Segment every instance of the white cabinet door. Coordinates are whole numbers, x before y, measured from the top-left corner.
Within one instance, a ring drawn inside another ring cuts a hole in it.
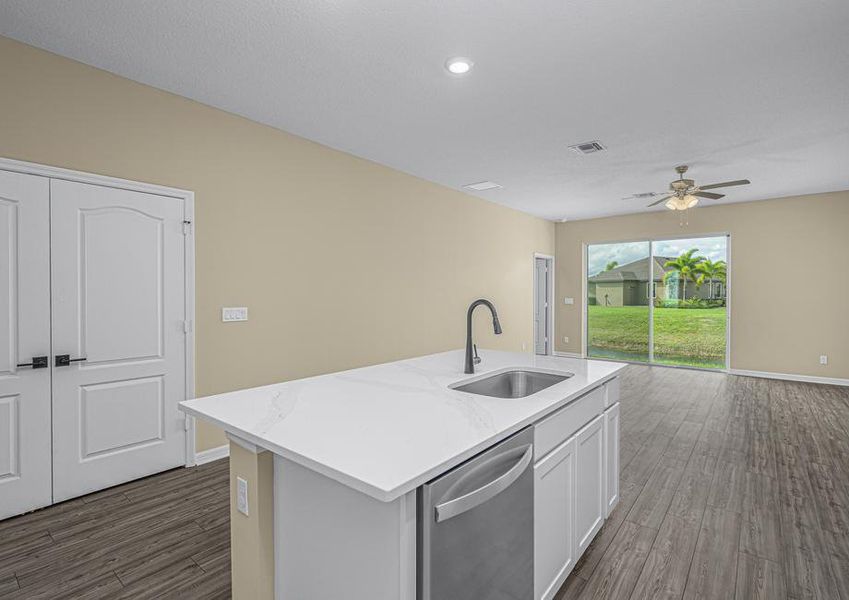
[[[534,466],[534,584],[536,600],[548,600],[552,598],[573,568],[576,560],[574,526],[576,438],[572,437]]]
[[[54,495],[55,502],[185,464],[185,421],[176,404],[185,397],[186,379],[184,322],[186,318],[185,290],[184,203],[182,199],[59,180],[51,180],[53,349],[56,356],[67,355],[74,363],[53,367]]]
[[[575,509],[576,517],[575,526],[577,545],[577,557],[581,556],[603,523],[605,514],[604,509],[604,415],[600,415],[576,434],[576,504]]]
[[[16,173],[0,171],[0,519],[49,505],[51,501],[51,424],[50,369],[19,366],[33,362],[34,357],[50,358],[50,298],[49,179]]]
[[[612,512],[619,500],[619,477],[620,473],[619,454],[619,438],[620,434],[619,403],[616,403],[605,411],[604,415],[605,473],[605,519]]]

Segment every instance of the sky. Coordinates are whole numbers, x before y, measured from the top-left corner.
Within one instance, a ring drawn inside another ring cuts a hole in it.
[[[588,245],[588,274],[591,276],[603,270],[609,261],[617,261],[620,266],[649,256],[650,251],[649,242],[634,242]],[[692,248],[698,248],[697,254],[714,261],[720,260],[727,261],[727,239],[724,235],[720,237],[695,238],[668,240],[654,242],[654,255],[676,257],[683,252]]]

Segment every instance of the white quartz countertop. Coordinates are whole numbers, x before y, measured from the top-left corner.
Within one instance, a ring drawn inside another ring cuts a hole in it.
[[[584,392],[615,376],[625,365],[618,363],[486,350],[478,351],[482,359],[474,375],[463,374],[463,350],[448,352],[180,402],[182,410],[198,418],[212,422],[228,432],[387,503],[395,499],[577,398]],[[501,399],[451,390],[449,385],[511,367],[526,367],[574,373],[573,377],[524,399]]]

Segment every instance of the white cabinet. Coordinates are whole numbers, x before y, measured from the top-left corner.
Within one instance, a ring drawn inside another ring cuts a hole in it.
[[[534,600],[549,600],[553,598],[601,527],[605,519],[619,500],[619,381],[615,378],[592,390],[535,424],[534,509]]]
[[[604,461],[605,467],[604,471],[605,487],[605,519],[612,512],[619,500],[619,477],[620,469],[619,456],[620,452],[619,445],[620,428],[619,403],[617,402],[605,411],[604,416]]]
[[[600,415],[576,434],[576,469],[575,524],[577,557],[584,552],[602,525],[605,517],[604,502],[604,416]]]
[[[575,565],[575,543],[574,528],[575,506],[575,481],[576,437],[571,437],[534,466],[534,555],[534,599],[539,600],[549,600],[554,596]]]

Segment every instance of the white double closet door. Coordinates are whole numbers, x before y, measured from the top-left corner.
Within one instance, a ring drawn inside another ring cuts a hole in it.
[[[0,170],[0,519],[174,467],[186,463],[186,426],[176,404],[186,397],[186,274],[183,199]]]

